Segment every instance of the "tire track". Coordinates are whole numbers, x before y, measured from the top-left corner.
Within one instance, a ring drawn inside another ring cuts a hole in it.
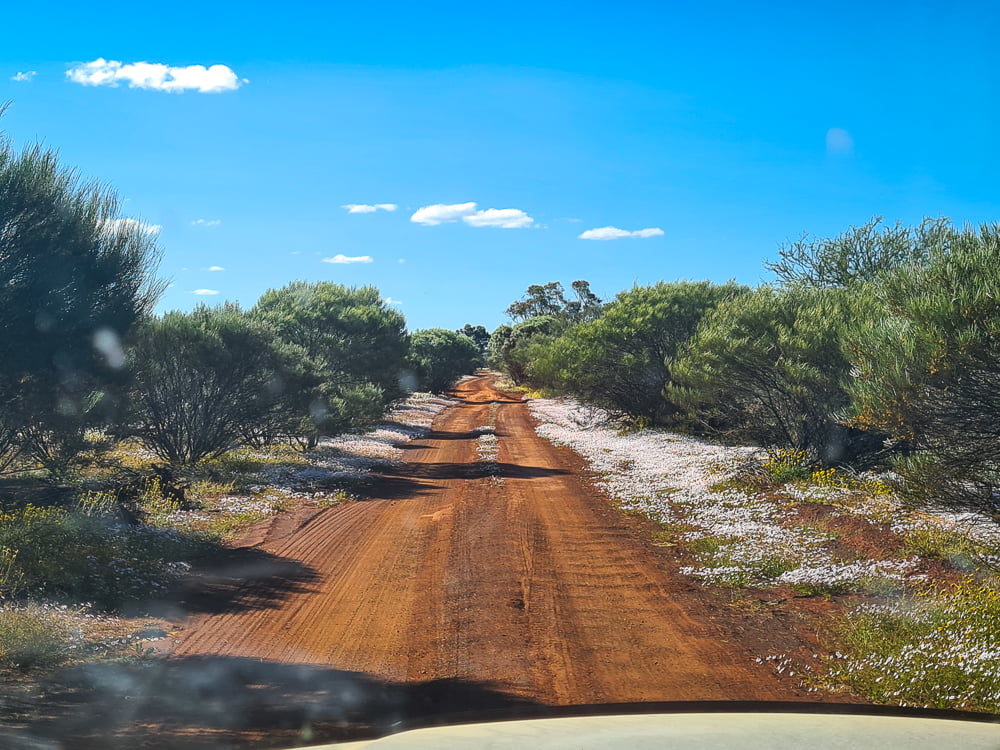
[[[371,499],[310,513],[302,522],[278,522],[258,549],[310,572],[307,581],[275,596],[273,575],[250,571],[234,595],[231,610],[192,617],[174,653],[178,656],[213,654],[328,666],[398,681],[420,682],[449,678],[484,683],[506,693],[551,704],[640,701],[794,699],[797,695],[754,667],[732,634],[722,631],[684,581],[655,564],[624,522],[582,478],[571,455],[536,436],[528,409],[518,396],[495,391],[489,376],[461,382],[455,393],[463,401],[440,415],[432,433],[414,443],[405,464],[384,486],[392,491],[380,498],[377,483]],[[490,480],[476,470],[476,428],[486,423],[494,413],[499,440],[498,473],[502,481]],[[240,602],[265,602],[270,604],[240,608]]]

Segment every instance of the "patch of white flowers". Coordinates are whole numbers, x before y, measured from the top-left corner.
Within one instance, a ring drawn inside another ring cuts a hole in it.
[[[499,439],[495,432],[495,427],[491,425],[485,425],[473,430],[473,434],[478,435],[476,445],[476,456],[486,475],[494,484],[503,484],[503,478],[499,473],[498,457],[499,453]]]
[[[572,401],[538,399],[530,403],[540,435],[579,452],[599,476],[598,484],[624,511],[639,512],[663,524],[684,530],[680,535],[696,553],[700,564],[683,568],[681,572],[706,582],[745,585],[792,584],[839,591],[876,578],[905,579],[911,575],[916,561],[864,561],[849,564],[835,559],[830,550],[833,537],[819,530],[795,523],[795,511],[784,502],[735,489],[717,489],[747,461],[759,455],[759,449],[716,445],[695,438],[649,429],[624,435],[609,426],[607,416],[592,408],[582,408]],[[825,496],[841,490],[822,487],[815,490]],[[814,498],[788,496],[788,503]]]

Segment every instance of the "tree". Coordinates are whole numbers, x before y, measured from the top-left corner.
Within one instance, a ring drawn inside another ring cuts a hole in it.
[[[154,234],[137,221],[119,218],[119,198],[109,189],[96,183],[81,183],[75,172],[60,166],[56,153],[37,146],[16,154],[7,140],[0,142],[0,310],[0,467],[9,463],[28,444],[43,458],[53,458],[84,429],[88,414],[115,380],[124,360],[121,343],[132,324],[151,309],[164,286],[153,277],[158,256]]]
[[[678,409],[664,397],[664,388],[671,381],[668,361],[693,334],[705,313],[721,302],[748,291],[737,284],[715,285],[709,282],[688,282],[682,281],[634,288],[618,295],[596,320],[571,327],[543,351],[533,366],[535,375],[548,387],[565,392],[617,414],[643,418],[662,423]]]
[[[460,329],[455,332],[467,336],[475,342],[483,359],[487,356],[490,338],[490,334],[483,325],[478,325],[474,326],[467,323]]]
[[[563,319],[549,315],[532,317],[511,327],[501,326],[495,331],[490,344],[491,362],[509,375],[518,384],[528,383],[531,365],[535,361],[542,350],[567,328],[567,324]]]
[[[573,323],[595,319],[600,313],[603,302],[589,289],[589,281],[579,280],[571,283],[571,288],[576,296],[576,300],[566,300],[565,291],[560,282],[551,282],[544,285],[531,285],[522,299],[513,303],[507,308],[506,313],[511,319],[522,322],[534,317],[551,316]]]
[[[346,387],[368,383],[381,387],[387,401],[401,394],[399,378],[407,351],[405,318],[385,302],[375,287],[352,288],[328,282],[311,283],[297,281],[277,290],[268,290],[260,299],[253,311],[272,324],[285,340],[304,349],[313,364],[331,385]]]
[[[258,425],[273,418],[287,384],[286,376],[304,352],[282,341],[271,326],[259,318],[244,314],[235,304],[212,308],[200,304],[192,313],[173,312],[146,321],[135,330],[129,350],[129,367],[132,377],[131,411],[123,428],[141,439],[152,451],[172,464],[190,463],[219,455],[239,444],[241,437]]]
[[[958,234],[946,218],[925,219],[918,228],[908,228],[897,222],[892,228],[884,224],[882,217],[876,217],[860,227],[853,227],[835,238],[818,239],[805,236],[780,248],[778,261],[764,263],[765,267],[775,273],[780,283],[827,287],[842,287],[873,280],[880,274],[907,265],[924,263],[934,254],[944,252],[954,243]]]
[[[868,443],[838,423],[850,403],[843,384],[851,367],[841,347],[842,331],[853,315],[851,295],[844,290],[793,286],[781,290],[766,286],[722,303],[705,315],[694,337],[682,347],[670,367],[674,383],[667,388],[670,398],[706,425],[763,443],[807,452],[811,459],[834,464],[850,459],[856,451],[870,449]]]
[[[410,336],[410,352],[408,360],[416,375],[420,389],[435,392],[445,391],[459,376],[473,372],[483,361],[479,348],[471,338],[463,334],[443,329],[436,328],[416,331]]]

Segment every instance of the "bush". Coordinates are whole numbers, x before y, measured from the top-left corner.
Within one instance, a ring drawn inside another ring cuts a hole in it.
[[[183,563],[201,550],[200,543],[172,532],[150,528],[121,525],[113,515],[91,514],[54,507],[44,508],[27,506],[0,514],[0,593],[7,598],[29,594],[33,596],[46,595],[71,602],[89,602],[106,607],[116,607],[125,602],[155,597],[185,570]]]
[[[473,340],[466,335],[443,329],[427,329],[414,332],[410,338],[410,352],[407,362],[416,374],[419,389],[434,392],[445,391],[459,376],[472,373],[482,362],[479,348]]]
[[[693,339],[682,348],[670,369],[676,384],[668,387],[668,396],[707,426],[772,446],[781,446],[808,453],[810,459],[836,463],[867,447],[853,445],[855,435],[836,423],[850,401],[842,385],[850,366],[841,348],[841,331],[851,316],[851,296],[843,290],[794,287],[781,290],[766,286],[722,303],[706,315]]]
[[[174,312],[146,322],[137,329],[128,354],[133,378],[131,409],[125,428],[169,463],[191,463],[207,457],[215,457],[236,446],[243,434],[271,421],[281,409],[284,391],[298,392],[299,384],[290,381],[288,374],[294,371],[295,351],[281,341],[267,324],[243,313],[237,306],[228,304],[218,308],[199,306],[189,314]]]
[[[19,607],[8,605],[0,609],[0,668],[15,669],[22,671],[50,668],[66,661],[70,657],[72,642],[72,630],[66,618],[48,608],[33,604]]]
[[[947,219],[925,219],[919,227],[910,228],[898,223],[891,227],[884,225],[881,217],[875,217],[863,226],[851,228],[835,238],[811,238],[806,236],[781,248],[778,261],[764,263],[765,267],[774,272],[781,284],[800,284],[817,287],[845,287],[869,282],[883,274],[905,266],[922,265],[934,255],[946,251],[955,241],[957,234]]]
[[[709,282],[687,282],[683,281],[636,288],[619,294],[598,319],[572,327],[545,349],[531,367],[536,378],[549,388],[568,393],[586,402],[600,406],[614,413],[663,423],[678,409],[664,397],[664,389],[671,379],[668,361],[693,334],[703,315],[720,302],[746,292],[745,288],[734,284],[716,285]]]
[[[561,318],[549,314],[530,318],[511,327],[502,326],[495,330],[490,343],[491,363],[508,374],[514,382],[520,385],[532,382],[531,373],[532,364],[538,359],[542,351],[566,329],[568,324]]]
[[[903,490],[913,502],[942,504],[953,508],[979,510],[999,518],[1000,464],[1000,353],[1000,225],[964,230],[953,241],[949,251],[933,255],[925,264],[905,267],[873,284],[869,292],[876,314],[870,314],[849,329],[846,345],[855,368],[849,385],[858,425],[888,432],[913,453],[900,459],[897,469],[906,481]]]
[[[114,192],[94,183],[82,184],[74,172],[60,166],[55,153],[36,146],[17,155],[5,140],[0,143],[0,308],[4,309],[0,324],[0,469],[9,464],[26,447],[50,465],[72,452],[73,441],[81,435],[101,391],[115,382],[115,372],[124,364],[120,342],[136,319],[150,310],[163,286],[151,278],[157,256],[155,237],[136,221],[117,218],[119,204]]]
[[[403,393],[399,381],[407,350],[407,341],[404,317],[385,302],[375,287],[352,288],[328,282],[310,283],[298,281],[279,289],[267,291],[259,300],[253,312],[271,325],[284,340],[300,348],[306,353],[311,367],[330,387],[341,388],[368,383],[381,387],[386,403]]]

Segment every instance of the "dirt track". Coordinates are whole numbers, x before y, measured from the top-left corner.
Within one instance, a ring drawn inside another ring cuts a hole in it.
[[[549,705],[641,701],[714,700],[787,700],[796,697],[751,661],[745,649],[715,623],[690,585],[651,560],[648,547],[582,478],[577,456],[536,436],[526,404],[516,395],[494,391],[489,376],[463,382],[455,394],[463,401],[440,415],[432,433],[408,446],[406,465],[376,487],[373,499],[283,518],[264,533],[258,548],[271,562],[213,607],[212,591],[202,597],[207,613],[190,622],[181,633],[173,657],[218,656],[324,666],[403,684],[450,678],[487,685],[506,694]],[[493,403],[502,483],[488,478],[477,461],[475,428],[488,424]],[[274,570],[276,558],[287,568]]]

